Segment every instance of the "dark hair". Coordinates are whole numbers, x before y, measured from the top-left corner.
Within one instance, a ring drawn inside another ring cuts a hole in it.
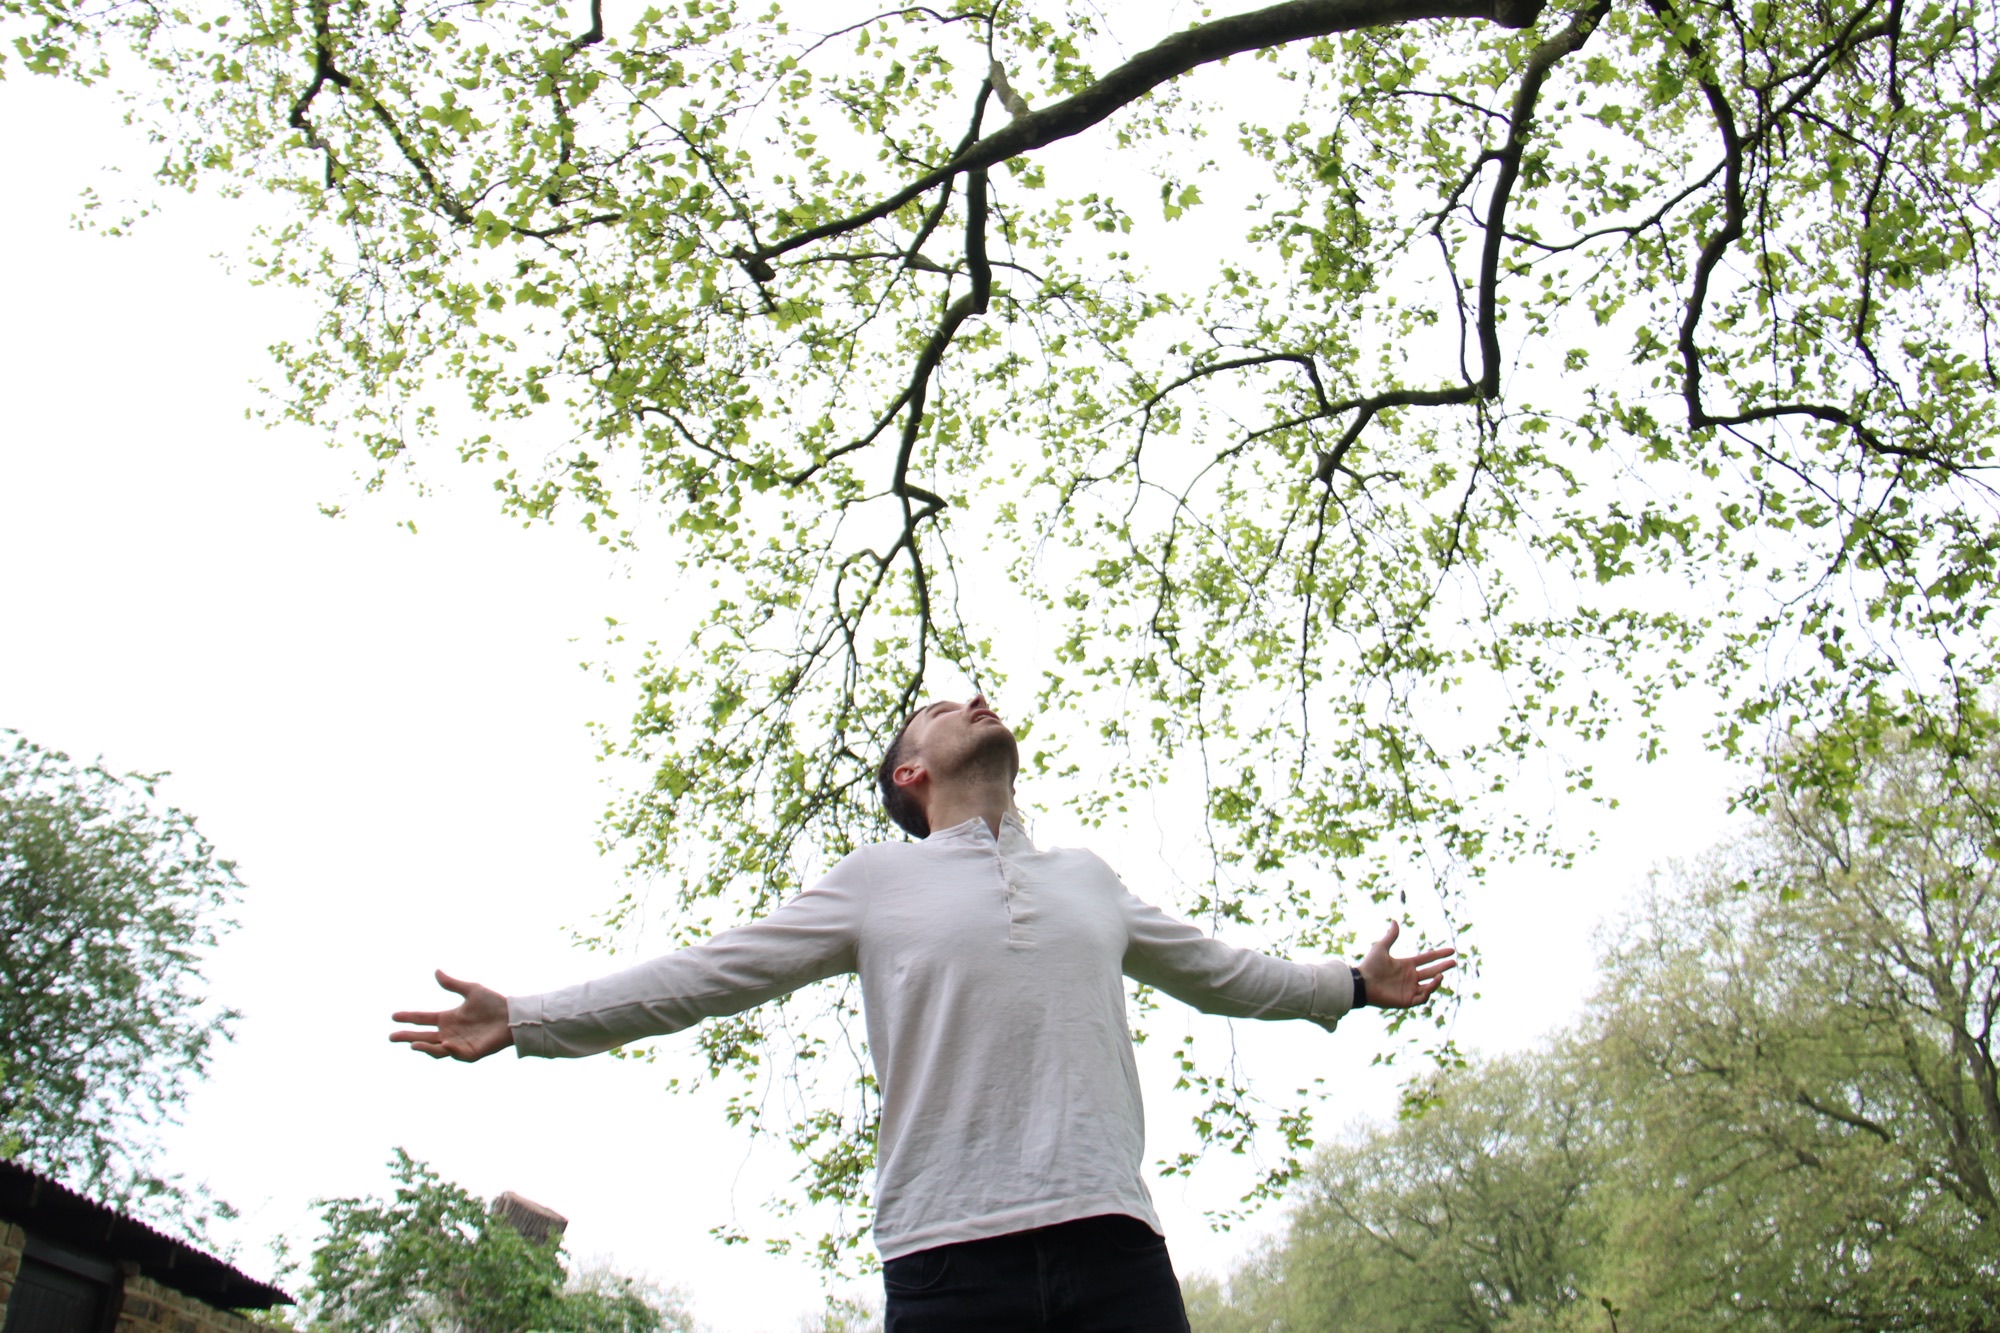
[[[919,714],[913,713],[904,722],[887,748],[877,772],[877,782],[885,811],[894,822],[913,837],[919,839],[927,838],[931,831],[926,813],[914,797],[905,789],[896,785],[894,771],[904,759],[904,745],[907,729]]]

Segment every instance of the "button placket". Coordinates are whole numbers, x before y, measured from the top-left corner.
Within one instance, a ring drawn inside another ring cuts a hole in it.
[[[1032,895],[1022,884],[1016,867],[1009,864],[1004,857],[996,856],[996,868],[1001,878],[1008,914],[1010,947],[1031,948],[1034,943]]]

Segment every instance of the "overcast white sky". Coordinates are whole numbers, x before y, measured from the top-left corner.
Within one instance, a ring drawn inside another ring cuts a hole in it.
[[[748,1146],[709,1103],[660,1091],[671,1070],[608,1060],[437,1066],[385,1042],[390,1009],[431,1003],[436,965],[508,990],[540,990],[612,965],[571,948],[566,931],[617,894],[619,869],[593,852],[594,819],[608,797],[585,724],[624,718],[629,698],[580,668],[609,613],[671,638],[665,590],[624,577],[586,540],[504,522],[473,476],[440,497],[353,497],[349,461],[303,436],[246,422],[268,343],[299,329],[308,312],[292,299],[251,289],[213,257],[241,243],[247,207],[178,198],[126,240],[79,235],[66,225],[77,196],[112,160],[143,162],[106,100],[19,74],[0,86],[8,317],[0,327],[0,579],[0,726],[120,769],[173,770],[166,791],[242,869],[241,925],[208,968],[215,995],[245,1016],[171,1141],[171,1161],[243,1209],[238,1262],[264,1277],[273,1235],[310,1249],[314,1197],[381,1191],[397,1144],[484,1196],[511,1188],[569,1215],[571,1252],[687,1287],[698,1315],[720,1333],[789,1330],[821,1301],[819,1277],[803,1264],[709,1241],[716,1222],[766,1229],[758,1201],[784,1191],[789,1163]],[[1459,1020],[1459,1039],[1487,1051],[1526,1044],[1571,1017],[1590,983],[1590,930],[1661,857],[1698,851],[1720,832],[1722,771],[1699,759],[1637,771],[1600,756],[1626,808],[1601,826],[1606,848],[1570,874],[1502,874],[1475,906],[1487,962],[1481,998]],[[1364,1014],[1331,1039],[1299,1026],[1241,1034],[1255,1075],[1320,1075],[1339,1090],[1329,1121],[1388,1110],[1394,1080],[1368,1069],[1380,1024]],[[1200,1221],[1201,1205],[1233,1199],[1242,1177],[1229,1164],[1157,1189],[1181,1267],[1221,1270],[1279,1217],[1218,1236]],[[1139,887],[1157,838],[1141,827],[1092,838]],[[1183,1121],[1155,1067],[1149,1099],[1163,1148]],[[319,517],[320,500],[354,501],[347,521]]]

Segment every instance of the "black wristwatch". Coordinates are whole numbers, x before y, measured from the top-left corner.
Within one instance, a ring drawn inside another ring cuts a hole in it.
[[[1358,967],[1350,966],[1352,985],[1352,1008],[1358,1008],[1368,1006],[1368,1001],[1365,980]]]

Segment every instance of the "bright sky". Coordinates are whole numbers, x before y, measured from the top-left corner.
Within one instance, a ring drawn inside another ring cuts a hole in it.
[[[471,474],[437,497],[355,496],[348,461],[303,435],[246,422],[270,342],[299,332],[310,313],[294,299],[252,289],[215,257],[239,245],[253,206],[179,197],[121,241],[76,234],[66,220],[86,184],[117,198],[100,164],[144,161],[105,100],[19,74],[0,86],[0,177],[14,183],[1,225],[12,261],[0,361],[6,392],[0,427],[0,727],[121,770],[173,770],[165,790],[242,869],[241,925],[207,968],[216,998],[243,1011],[238,1033],[170,1139],[170,1161],[243,1209],[237,1261],[265,1277],[271,1237],[311,1248],[313,1198],[381,1192],[397,1144],[486,1197],[510,1188],[569,1215],[571,1253],[683,1286],[716,1333],[790,1330],[822,1300],[819,1277],[804,1264],[710,1241],[717,1222],[769,1230],[759,1201],[785,1192],[790,1163],[728,1128],[714,1103],[661,1091],[682,1065],[498,1060],[441,1067],[385,1042],[390,1010],[447,999],[428,980],[437,965],[513,992],[546,989],[615,965],[571,947],[567,933],[620,891],[619,868],[593,851],[594,820],[609,796],[585,724],[626,717],[630,699],[582,669],[608,613],[672,638],[667,590],[624,577],[586,540],[506,523]],[[1598,755],[1626,808],[1598,825],[1605,847],[1570,874],[1503,873],[1475,904],[1486,975],[1456,1034],[1475,1049],[1520,1047],[1570,1018],[1591,983],[1590,929],[1663,857],[1697,852],[1717,835],[1725,773],[1699,759],[1638,770]],[[1394,1078],[1367,1068],[1381,1025],[1362,1014],[1330,1038],[1298,1025],[1238,1025],[1251,1070],[1284,1084],[1318,1074],[1337,1090],[1329,1125],[1390,1108]],[[1241,1170],[1229,1163],[1156,1188],[1181,1268],[1221,1270],[1280,1219],[1275,1210],[1228,1235],[1209,1232],[1199,1211],[1240,1191]],[[1155,832],[1140,827],[1091,839],[1138,888],[1158,873]],[[1166,1093],[1158,1042],[1146,1057],[1153,1128],[1164,1153],[1187,1116]],[[336,523],[316,513],[322,500],[349,502],[354,516]],[[1591,814],[1557,806],[1571,828]]]

